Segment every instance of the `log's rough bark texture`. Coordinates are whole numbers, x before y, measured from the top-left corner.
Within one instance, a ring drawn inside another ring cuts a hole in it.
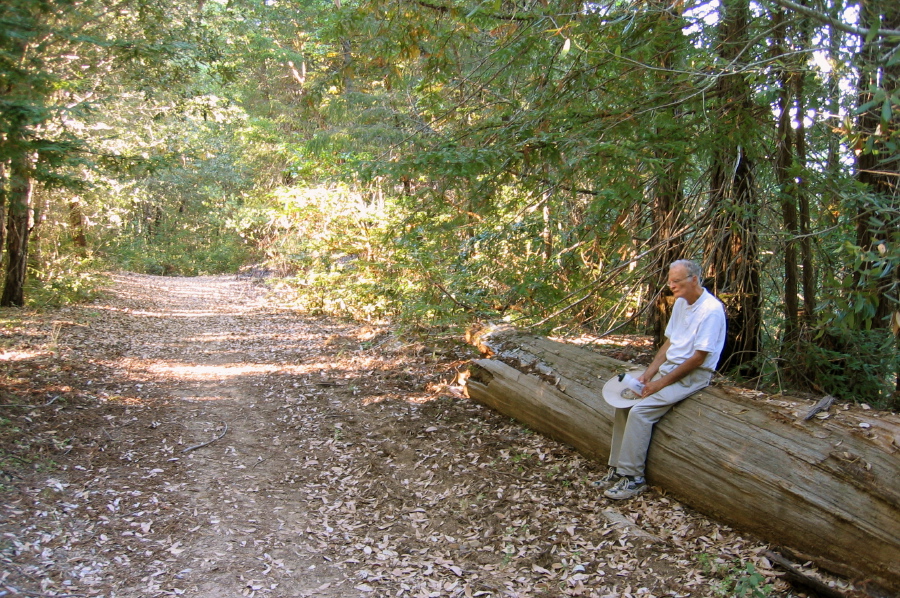
[[[772,398],[739,389],[712,386],[681,402],[657,424],[648,457],[647,479],[699,511],[767,541],[803,553],[822,568],[900,594],[900,418],[891,414],[851,409],[829,419],[802,420],[812,405],[799,399]],[[603,401],[601,387],[613,374],[641,368],[603,356],[587,348],[523,334],[504,327],[483,330],[468,339],[488,357],[472,362],[466,388],[469,397],[560,441],[605,464],[609,453],[614,409]]]

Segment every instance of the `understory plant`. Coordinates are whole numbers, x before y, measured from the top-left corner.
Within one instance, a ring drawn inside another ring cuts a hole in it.
[[[900,350],[897,337],[888,329],[860,330],[843,329],[838,326],[832,326],[819,333],[816,339],[805,342],[801,347],[797,365],[803,368],[805,376],[815,381],[815,387],[844,401],[867,404],[878,409],[900,409],[900,396],[896,384],[896,372],[900,371]]]
[[[61,254],[33,265],[30,277],[26,279],[26,292],[27,304],[32,307],[56,307],[90,301],[106,286],[106,278],[100,272],[101,267],[97,259],[83,258],[70,254]]]
[[[715,595],[725,598],[766,598],[774,591],[772,584],[765,584],[766,578],[758,572],[752,563],[743,563],[736,561],[725,563],[705,553],[697,557],[704,573],[716,579],[712,587]]]

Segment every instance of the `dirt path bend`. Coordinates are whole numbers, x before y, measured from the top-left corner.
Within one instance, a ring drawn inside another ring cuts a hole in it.
[[[610,504],[589,486],[603,468],[465,398],[452,382],[469,357],[466,347],[402,343],[386,329],[309,317],[275,305],[261,286],[227,277],[179,278],[119,275],[107,298],[92,305],[39,314],[0,313],[3,325],[0,437],[3,451],[0,520],[0,596],[221,597],[244,596],[718,596],[730,577],[749,580],[748,564],[764,575],[753,584],[777,583],[776,596],[786,588],[758,555],[761,546],[695,514],[655,490],[626,504]]]

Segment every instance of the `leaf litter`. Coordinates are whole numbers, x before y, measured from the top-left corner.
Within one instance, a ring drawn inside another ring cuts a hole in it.
[[[765,578],[771,596],[801,595],[790,589],[763,554],[773,548],[697,514],[657,488],[626,503],[611,503],[590,485],[606,468],[465,397],[458,382],[474,350],[444,337],[405,342],[390,327],[315,317],[290,309],[259,284],[228,277],[171,278],[118,274],[108,297],[94,304],[41,313],[3,311],[0,441],[2,463],[0,521],[0,596],[213,597],[229,596],[672,597],[722,596],[727,579],[750,565]],[[803,572],[825,578],[807,562]],[[848,589],[844,581],[831,579],[833,587]]]

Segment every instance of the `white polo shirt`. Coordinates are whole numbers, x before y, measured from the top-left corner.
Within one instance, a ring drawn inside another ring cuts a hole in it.
[[[709,352],[701,367],[710,370],[715,369],[725,343],[726,323],[724,306],[717,298],[704,289],[700,297],[691,305],[683,298],[679,298],[675,301],[672,314],[665,332],[670,344],[666,354],[667,360],[680,365],[698,350]]]

